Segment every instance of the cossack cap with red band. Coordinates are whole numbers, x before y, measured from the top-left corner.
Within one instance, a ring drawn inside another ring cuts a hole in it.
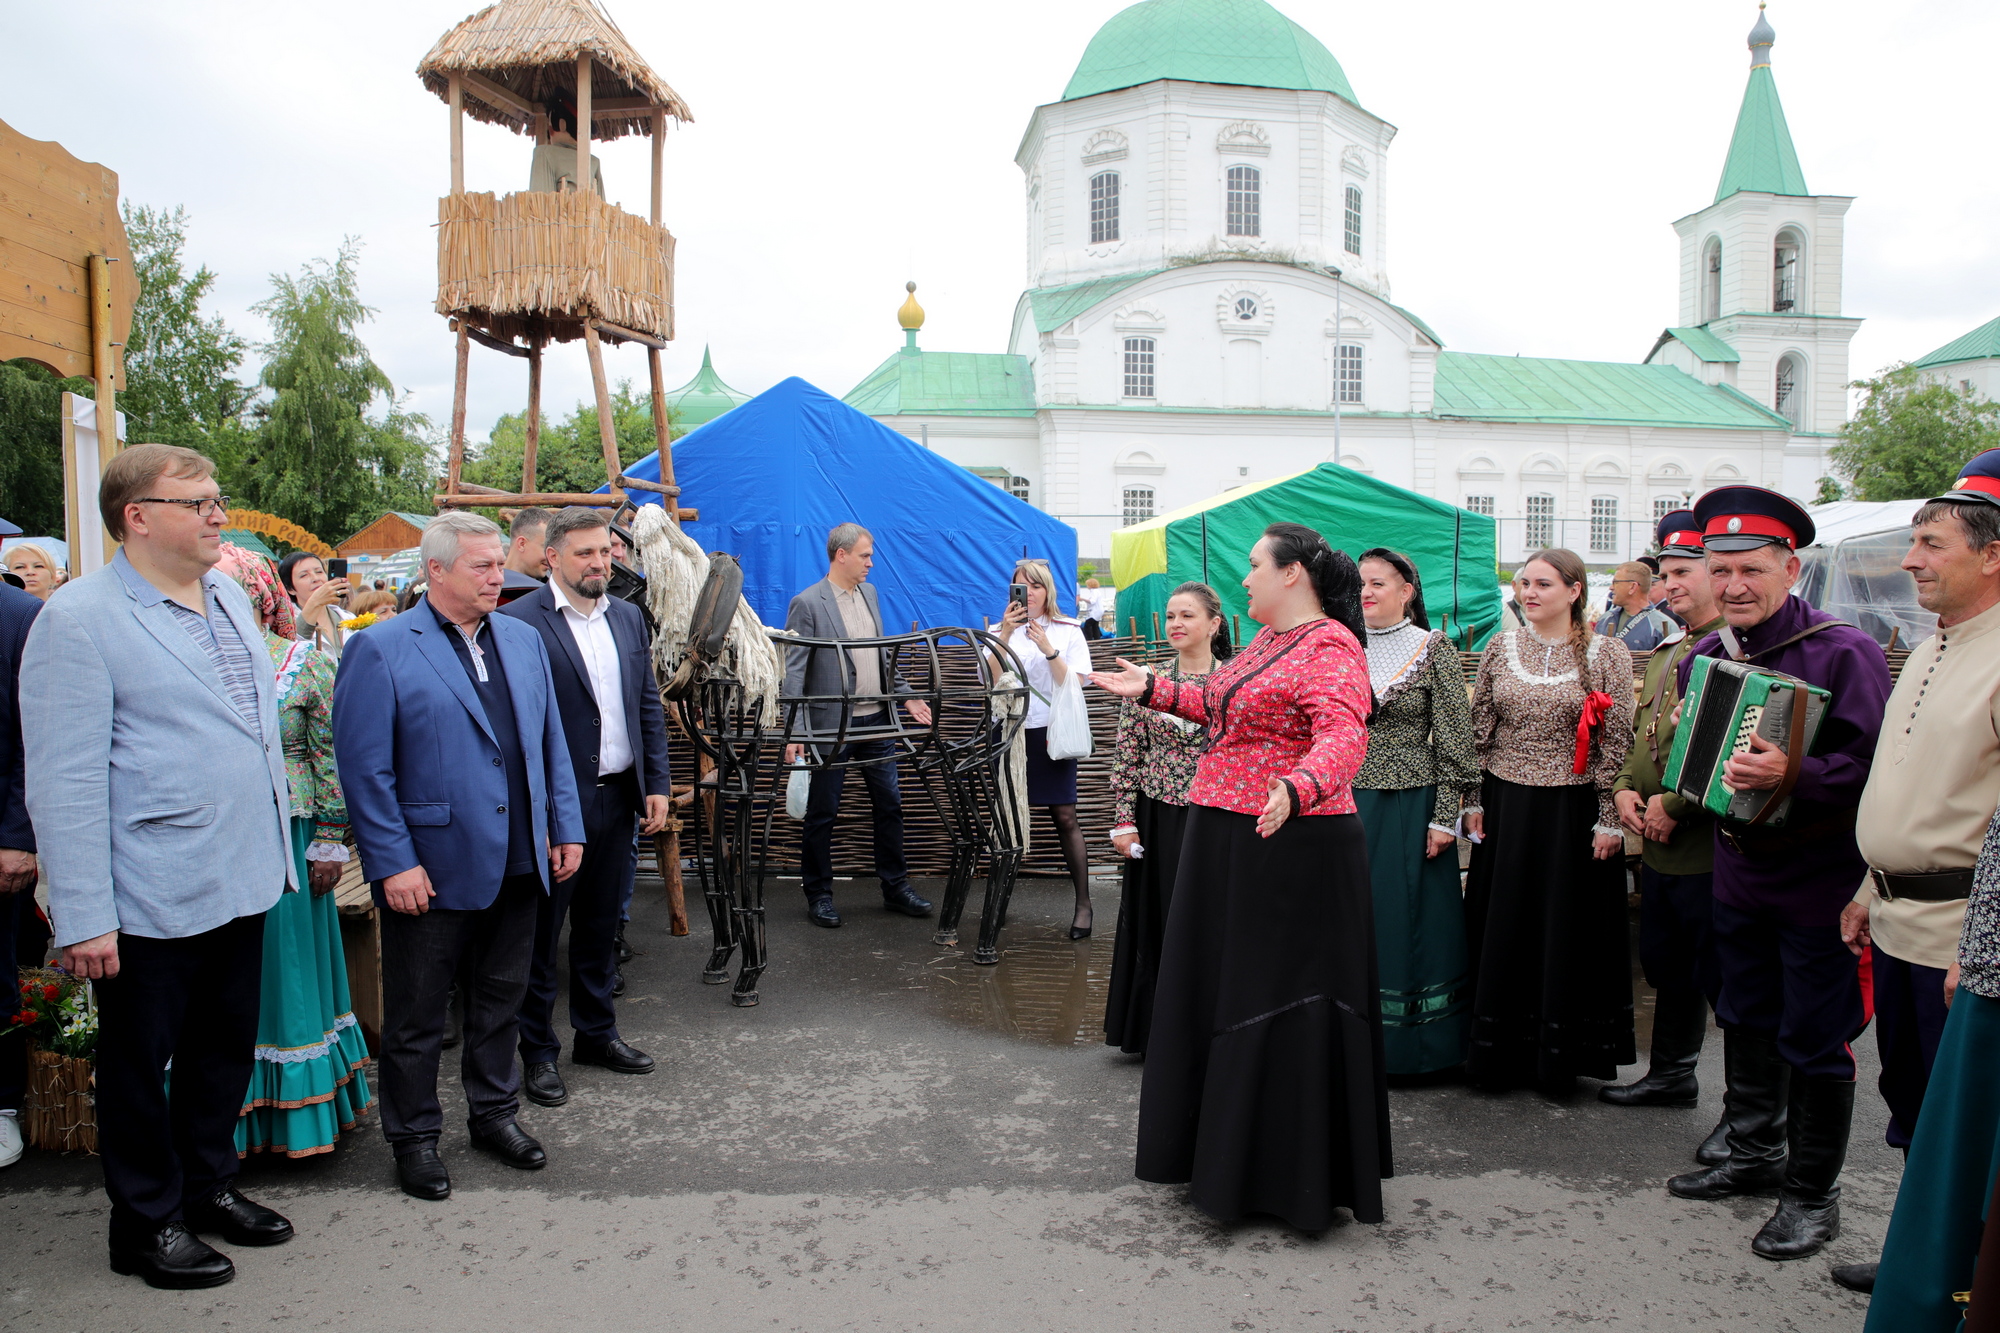
[[[1692,512],[1702,527],[1704,549],[1710,551],[1738,552],[1769,544],[1783,545],[1794,550],[1813,544],[1817,532],[1808,511],[1788,497],[1763,487],[1741,485],[1716,488],[1697,499]]]
[[[1692,509],[1679,509],[1662,516],[1656,526],[1656,540],[1662,549],[1662,554],[1676,553],[1700,555],[1704,552],[1703,527]]]
[[[2000,449],[1990,449],[1975,456],[1961,471],[1949,493],[1933,498],[1937,500],[1981,502],[2000,506]]]

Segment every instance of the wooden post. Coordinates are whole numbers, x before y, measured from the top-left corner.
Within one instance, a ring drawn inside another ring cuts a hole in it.
[[[116,391],[122,376],[122,344],[114,341],[117,312],[110,267],[118,259],[106,255],[90,255],[88,265],[91,305],[92,363],[95,393],[99,475],[124,446],[118,435]],[[108,564],[114,557],[119,545],[106,530],[102,538],[103,561]],[[94,503],[95,496],[84,497]]]
[[[680,852],[679,837],[681,822],[678,818],[670,818],[665,830],[655,835],[655,851],[657,867],[666,892],[669,914],[669,933],[673,936],[686,936],[690,932],[686,913],[684,883],[680,866]]]
[[[1160,619],[1158,612],[1152,612],[1152,636],[1149,642],[1158,641],[1161,637]]]
[[[585,331],[586,346],[598,415],[600,441],[607,473],[607,481],[614,496],[623,494],[618,479],[622,472],[612,409],[603,362],[600,338],[596,330],[586,324]]]
[[[457,331],[455,381],[451,423],[446,494],[457,493],[464,459],[466,407],[470,340],[465,323],[460,319]]]
[[[1231,618],[1232,634],[1232,644],[1238,647],[1242,646],[1239,616],[1232,614]]]
[[[463,91],[460,76],[454,73],[448,77],[448,96],[451,120],[450,129],[450,151],[451,193],[456,196],[464,193],[463,151],[464,143]]]
[[[664,486],[672,487],[676,484],[671,446],[670,423],[666,405],[661,351],[650,347],[647,352],[650,379],[651,403],[659,467],[660,481]],[[670,497],[667,508],[670,518],[677,514],[678,502]]]
[[[663,156],[663,144],[665,120],[665,109],[657,106],[652,109],[651,122],[651,209],[650,220],[655,227],[662,226]]]
[[[591,165],[592,109],[592,81],[594,57],[587,52],[578,58],[576,81],[576,101],[577,123],[575,136],[577,147],[576,187],[579,193],[591,193],[593,189]]]
[[[1139,632],[1136,617],[1128,617],[1129,637],[1137,640]]]
[[[542,373],[542,341],[537,336],[529,341],[529,386],[524,445],[522,494],[532,494],[538,489],[537,457],[540,431],[540,404]]]

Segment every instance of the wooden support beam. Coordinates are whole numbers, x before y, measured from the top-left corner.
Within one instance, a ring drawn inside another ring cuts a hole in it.
[[[100,467],[109,463],[123,447],[123,441],[118,438],[116,420],[116,390],[122,378],[122,343],[117,340],[117,309],[111,266],[119,259],[101,254],[89,256],[88,270],[91,302],[92,372],[96,384],[95,401],[97,405]],[[110,558],[111,548],[107,546],[106,560]]]
[[[519,117],[525,122],[532,122],[540,109],[510,90],[475,73],[463,72],[455,77],[460,81],[462,89],[495,109]]]
[[[662,226],[663,156],[663,146],[665,122],[665,113],[663,108],[655,106],[652,110],[651,121],[651,176],[650,221],[655,227]]]
[[[592,84],[594,57],[588,51],[578,58],[576,80],[576,120],[577,164],[574,178],[578,192],[588,194],[593,192],[593,177],[591,169],[592,109]]]
[[[481,329],[472,326],[469,330],[471,338],[483,346],[512,356],[525,358],[530,355],[529,350],[511,341],[499,338]]]
[[[585,322],[589,328],[619,341],[633,341],[658,350],[664,350],[669,346],[666,341],[654,335],[645,333],[599,319],[591,319]]]
[[[665,496],[676,496],[681,492],[679,487],[643,479],[622,475],[617,479],[616,484],[622,488],[630,490],[637,490]]]
[[[464,460],[466,408],[470,341],[468,327],[463,320],[457,322],[456,365],[448,460],[447,491],[458,491]]]
[[[522,492],[530,493],[536,489],[538,478],[538,449],[541,424],[542,345],[539,339],[531,342],[528,352],[529,364],[529,383],[527,413],[525,425]]]
[[[623,119],[658,109],[651,99],[640,97],[598,98],[593,105],[593,119]]]
[[[626,497],[621,493],[530,493],[518,494],[468,493],[434,495],[434,503],[443,508],[513,508],[542,507],[557,508],[573,506],[610,508],[624,503]]]
[[[450,154],[451,192],[454,196],[464,194],[464,117],[463,88],[460,74],[451,74],[448,79],[448,98],[450,110]]]
[[[585,324],[586,346],[598,415],[600,442],[609,485],[616,493],[622,466],[619,456],[615,424],[603,361],[601,344],[594,321]]]
[[[489,487],[461,481],[457,491],[464,493],[500,497],[513,497],[516,493],[499,488]]]

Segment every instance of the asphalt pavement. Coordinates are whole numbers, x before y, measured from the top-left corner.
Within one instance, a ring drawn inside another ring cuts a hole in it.
[[[1871,1034],[1858,1044],[1863,1086],[1845,1182],[1845,1232],[1827,1256],[1779,1265],[1747,1248],[1772,1202],[1684,1203],[1663,1190],[1720,1114],[1720,1033],[1711,1031],[1697,1110],[1620,1110],[1595,1101],[1593,1084],[1565,1103],[1529,1091],[1491,1097],[1452,1081],[1391,1091],[1397,1177],[1384,1184],[1388,1221],[1305,1235],[1275,1222],[1217,1225],[1186,1204],[1182,1189],[1136,1183],[1130,1170],[1141,1066],[1102,1044],[1101,1019],[1116,910],[1116,881],[1099,882],[1097,938],[1068,942],[1069,888],[1056,880],[1021,883],[997,968],[930,943],[932,924],[884,913],[872,880],[837,886],[846,926],[830,933],[805,922],[795,879],[771,886],[771,961],[758,1008],[740,1009],[698,977],[708,951],[697,903],[695,936],[670,938],[657,880],[640,880],[620,1027],[663,1066],[646,1078],[562,1065],[573,1098],[558,1110],[525,1106],[520,1122],[549,1148],[546,1171],[520,1173],[468,1148],[457,1091],[448,1089],[444,1150],[455,1194],[436,1205],[402,1196],[373,1116],[325,1158],[247,1164],[240,1188],[292,1218],[298,1238],[274,1250],[234,1250],[238,1279],[210,1292],[162,1293],[108,1271],[104,1246],[106,1205],[95,1161],[33,1153],[0,1176],[0,1329],[165,1331],[273,1326],[456,1333],[491,1329],[914,1330],[1087,1327],[1093,1330],[1295,1329],[1443,1333],[1584,1324],[1630,1330],[1860,1330],[1867,1302],[1832,1285],[1828,1265],[1873,1256],[1892,1204],[1901,1158],[1885,1147]]]

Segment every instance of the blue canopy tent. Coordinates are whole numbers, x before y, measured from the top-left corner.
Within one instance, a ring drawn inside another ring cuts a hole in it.
[[[1075,613],[1076,531],[795,376],[692,431],[673,445],[674,471],[682,502],[702,515],[685,529],[705,549],[735,555],[744,566],[744,595],[766,624],[783,626],[791,597],[826,576],[825,538],[830,529],[846,520],[859,523],[875,537],[875,564],[870,579],[878,588],[885,633],[905,632],[913,621],[922,626],[979,626],[1005,609],[1009,573],[1024,554],[1049,561],[1063,611]],[[656,452],[628,466],[627,476],[659,480]],[[634,491],[636,501],[659,504],[660,496]]]

